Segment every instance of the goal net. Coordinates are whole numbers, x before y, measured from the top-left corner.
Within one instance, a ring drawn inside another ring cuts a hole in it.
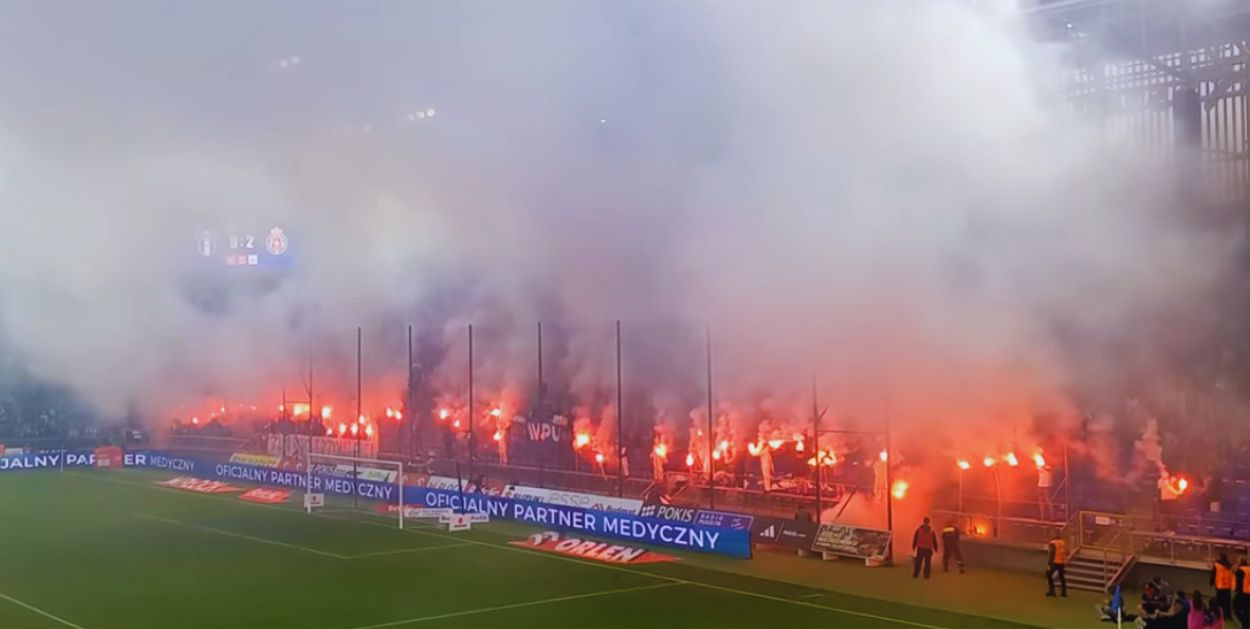
[[[366,458],[324,454],[306,453],[304,507],[310,513],[317,509],[362,511],[385,517],[393,518],[399,528],[404,528],[404,510],[403,491],[404,465],[400,462]]]

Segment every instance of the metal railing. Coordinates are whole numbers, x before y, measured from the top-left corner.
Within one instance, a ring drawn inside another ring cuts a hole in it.
[[[1078,513],[1077,547],[1103,551],[1108,558],[1115,551],[1121,564],[1135,557],[1145,560],[1180,565],[1206,566],[1222,554],[1250,557],[1250,544],[1245,540],[1224,537],[1195,535],[1159,530],[1160,523],[1157,517],[1139,516],[1102,512],[1082,511]],[[1168,518],[1167,524],[1194,524],[1203,520],[1197,518]]]

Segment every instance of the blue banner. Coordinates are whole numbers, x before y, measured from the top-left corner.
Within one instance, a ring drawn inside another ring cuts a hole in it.
[[[518,521],[558,529],[576,531],[585,534],[682,549],[745,558],[751,558],[750,530],[681,522],[617,512],[609,512],[477,494],[460,494],[453,491],[409,486],[404,488],[405,503],[419,507],[448,508],[467,513],[488,513],[491,518]]]

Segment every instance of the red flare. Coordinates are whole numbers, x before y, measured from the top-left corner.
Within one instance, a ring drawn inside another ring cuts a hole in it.
[[[909,488],[909,484],[906,480],[900,479],[894,482],[891,492],[893,497],[900,500],[906,497]]]

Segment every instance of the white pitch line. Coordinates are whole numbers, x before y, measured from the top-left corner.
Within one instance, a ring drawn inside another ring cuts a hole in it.
[[[347,559],[355,559],[377,557],[402,554],[416,553],[469,546],[473,544],[466,542],[409,548],[394,550],[374,552],[355,555],[344,557]]]
[[[518,603],[494,606],[448,613],[407,619],[356,627],[351,629],[379,629],[466,616],[551,604],[562,602],[600,597],[684,585],[680,583],[670,583],[666,582],[576,595],[572,595]]]
[[[258,537],[236,532],[159,516],[136,512],[135,516],[181,526],[196,530],[200,530],[247,540],[255,542],[296,550],[336,559],[348,559],[349,557],[294,544]]]
[[[580,565],[646,576],[674,583],[683,583],[745,596],[783,603],[922,629],[954,629],[949,627],[918,622],[796,600],[691,580],[684,580],[639,570],[526,549],[522,547],[460,538],[447,534],[408,529],[403,528],[403,532],[456,540],[462,540],[469,544],[478,545],[527,554],[552,560],[564,561]],[[151,490],[183,493],[171,488],[112,478],[99,478],[79,472],[67,472],[65,474],[100,482],[110,482],[135,486]],[[313,516],[394,530],[400,529],[374,522],[350,518],[344,518],[313,512]],[[281,510],[288,513],[293,511],[278,506],[232,500],[227,497],[204,493],[203,497],[228,500],[233,504]],[[945,613],[959,613],[933,608],[923,608]],[[781,581],[776,582],[798,587],[797,584]],[[994,621],[993,617],[982,617]]]
[[[29,604],[4,594],[0,592],[0,599],[6,600],[27,610],[71,628],[74,629],[84,629],[83,627]]]

